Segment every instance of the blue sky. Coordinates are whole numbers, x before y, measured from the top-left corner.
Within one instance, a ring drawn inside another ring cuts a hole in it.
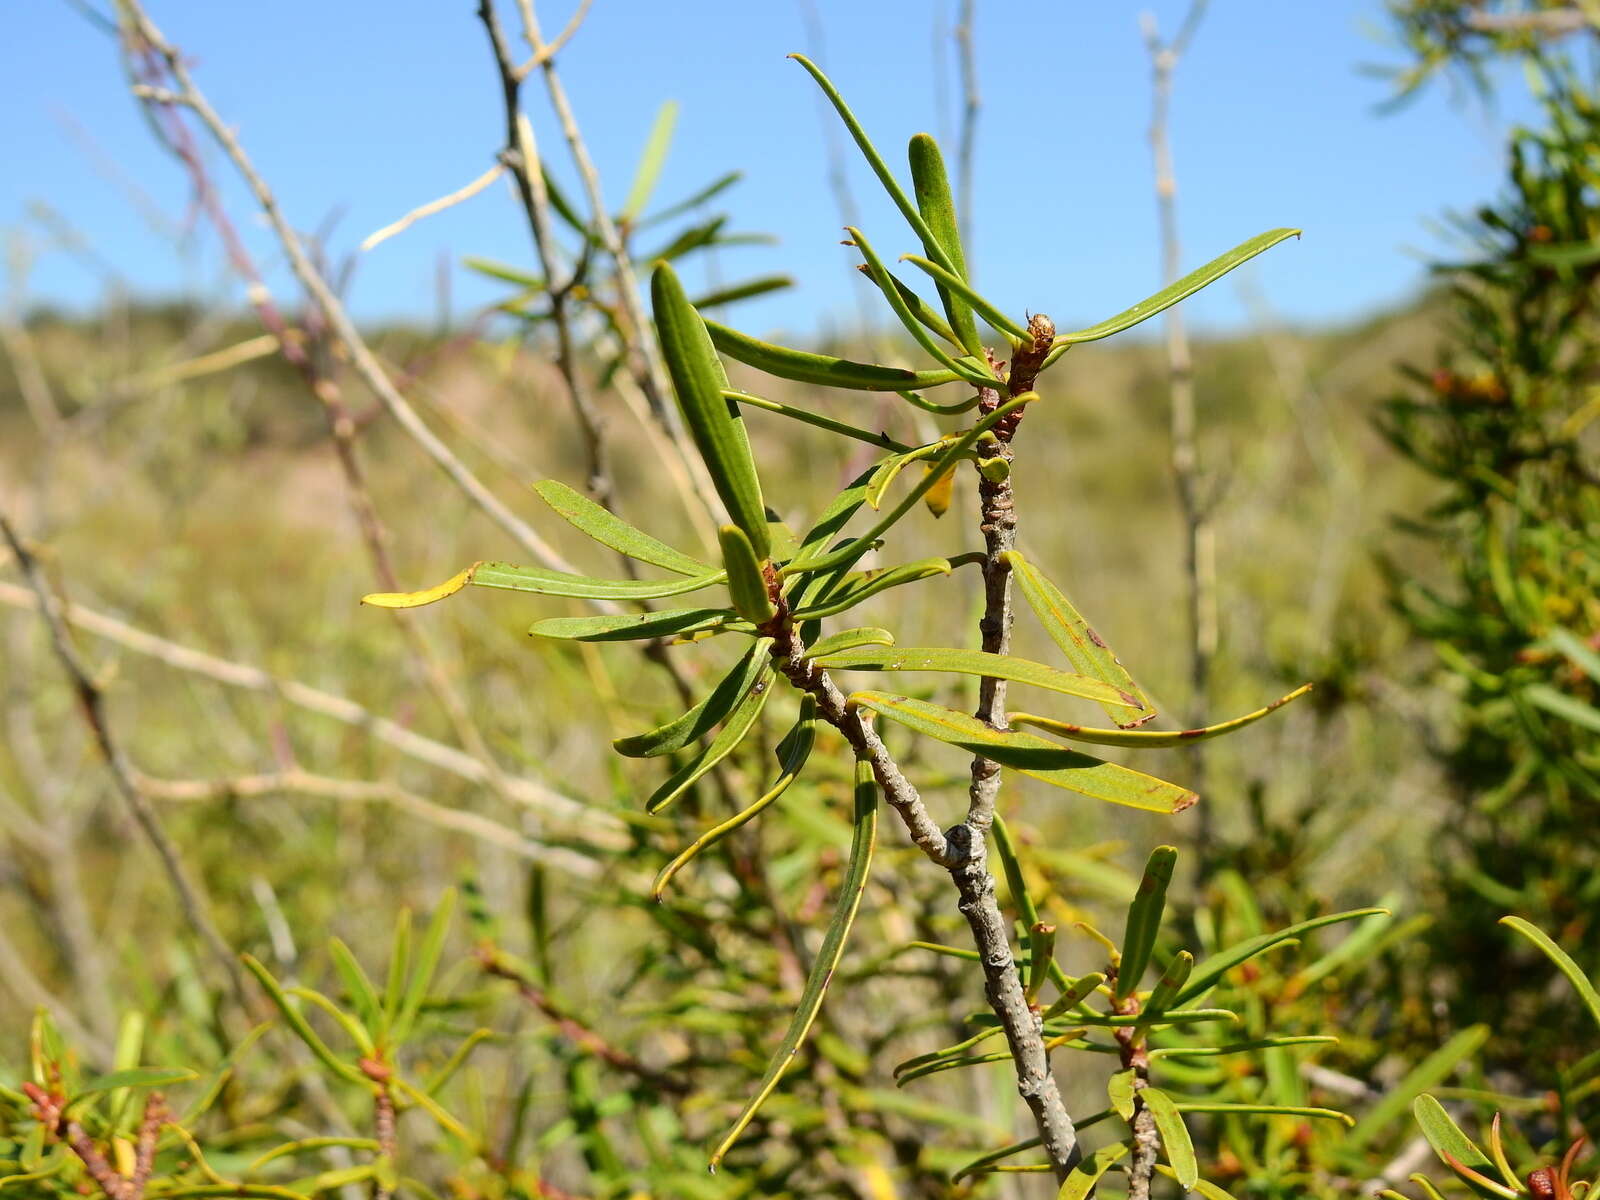
[[[1216,0],[1177,76],[1173,128],[1186,263],[1193,266],[1266,227],[1300,225],[1307,233],[1246,269],[1279,316],[1306,323],[1349,319],[1406,297],[1423,279],[1418,253],[1441,245],[1429,222],[1492,195],[1501,171],[1501,125],[1529,111],[1520,87],[1505,88],[1499,112],[1454,103],[1441,86],[1393,116],[1376,113],[1385,86],[1359,73],[1362,63],[1393,61],[1378,0]],[[819,57],[887,156],[899,165],[912,132],[951,133],[955,74],[935,70],[936,24],[950,25],[956,0],[812,0],[827,32],[820,48],[809,39],[801,0],[597,0],[587,24],[560,59],[564,78],[615,208],[658,105],[669,97],[682,104],[674,149],[657,196],[672,199],[736,166],[747,178],[719,202],[739,228],[775,232],[782,245],[725,252],[717,264],[724,278],[786,270],[801,286],[743,309],[738,324],[804,336],[852,317],[856,302],[827,171],[822,117],[811,80],[784,55],[798,49]],[[245,143],[300,229],[332,224],[331,247],[349,253],[370,231],[484,171],[500,144],[502,115],[474,0],[147,0],[156,23],[190,55],[198,80]],[[1148,144],[1149,76],[1137,15],[1147,7],[1169,31],[1187,6],[1180,2],[1019,4],[977,0],[976,49],[983,102],[978,138],[973,269],[982,289],[1010,310],[1048,311],[1062,325],[1106,316],[1154,289],[1159,273]],[[21,230],[37,252],[27,287],[32,298],[83,306],[103,294],[108,269],[142,292],[242,298],[209,234],[179,254],[118,179],[132,180],[173,223],[183,221],[188,194],[179,168],[155,147],[126,92],[113,44],[61,0],[23,0],[0,55],[11,98],[0,149],[0,231]],[[509,194],[499,186],[361,256],[348,297],[360,318],[434,315],[441,256],[452,262],[452,306],[460,317],[495,291],[458,267],[463,254],[531,265],[532,249]],[[849,177],[868,234],[882,254],[916,249],[852,150]],[[1193,321],[1233,328],[1248,319],[1240,289],[1227,282],[1188,303]],[[275,286],[286,278],[240,187],[219,161],[228,201]],[[535,80],[527,91],[546,154],[560,147]],[[91,251],[64,247],[37,214],[42,201]],[[539,5],[547,29],[560,28],[572,5]]]

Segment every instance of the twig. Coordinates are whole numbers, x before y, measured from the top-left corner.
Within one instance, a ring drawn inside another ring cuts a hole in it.
[[[553,40],[536,50],[533,56],[518,69],[518,78],[524,78],[540,65],[551,60],[576,33],[583,23],[594,0],[580,0],[580,4],[564,28]]]
[[[578,852],[534,842],[510,828],[480,814],[439,805],[388,781],[347,780],[319,775],[298,769],[205,780],[171,780],[139,775],[139,783],[147,795],[157,799],[192,802],[255,798],[283,793],[292,793],[347,802],[389,804],[429,823],[508,850],[522,858],[552,866],[578,878],[594,879],[601,869],[595,861]]]
[[[691,1092],[691,1084],[677,1076],[651,1068],[627,1052],[614,1046],[555,1002],[549,995],[491,946],[482,946],[477,953],[479,961],[485,973],[514,982],[523,999],[553,1023],[565,1037],[581,1050],[659,1090],[682,1096]]]
[[[217,657],[136,628],[113,617],[78,605],[61,605],[61,620],[181,671],[203,676],[225,685],[275,696],[293,705],[361,729],[408,756],[477,784],[488,784],[486,765],[463,751],[417,733],[346,698],[294,680],[281,679],[257,667]],[[595,845],[616,848],[629,844],[621,821],[526,777],[507,776],[507,794],[518,803],[548,817],[571,821],[584,827],[585,834]],[[26,589],[0,581],[0,604],[30,611],[39,607],[38,598]]]
[[[1123,1069],[1132,1071],[1133,1100],[1134,1110],[1130,1123],[1133,1135],[1133,1144],[1129,1167],[1128,1200],[1149,1200],[1152,1182],[1160,1149],[1160,1138],[1153,1114],[1145,1103],[1142,1093],[1149,1087],[1150,1062],[1143,1032],[1137,1025],[1113,1029],[1113,1036],[1118,1045]],[[1141,1008],[1140,1000],[1131,996],[1113,1006],[1118,1014],[1137,1014]]]
[[[1594,25],[1593,19],[1580,7],[1535,12],[1493,13],[1478,11],[1468,12],[1463,20],[1467,28],[1480,33],[1510,33],[1527,32],[1544,36],[1561,37],[1579,32]]]
[[[361,242],[359,248],[364,254],[386,240],[403,232],[417,222],[472,198],[493,184],[506,170],[503,164],[497,163],[465,186],[415,208],[397,220],[375,231]]]
[[[193,110],[247,185],[286,254],[292,272],[323,313],[335,338],[344,346],[357,373],[398,423],[449,479],[513,539],[543,565],[560,570],[571,570],[563,558],[475,477],[447,445],[438,438],[394,386],[317,267],[311,261],[298,234],[289,226],[274,196],[233,133],[193,81],[183,57],[159,32],[138,0],[118,0],[127,34],[159,55],[177,86],[182,102]]]
[[[105,710],[103,693],[74,648],[63,616],[61,603],[47,585],[37,563],[4,513],[0,510],[0,536],[7,543],[37,601],[37,607],[49,631],[52,646],[77,695],[83,715],[121,797],[156,852],[188,923],[221,967],[240,1000],[246,995],[238,961],[211,919],[208,902],[198,884],[190,878],[175,846],[164,830],[155,811],[138,788],[135,771],[114,737]]]

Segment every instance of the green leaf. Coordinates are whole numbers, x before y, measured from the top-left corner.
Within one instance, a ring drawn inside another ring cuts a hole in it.
[[[776,615],[762,567],[748,537],[737,525],[730,525],[719,528],[719,537],[733,608],[745,619],[758,626],[763,625]]]
[[[716,568],[663,543],[626,522],[604,507],[559,481],[545,480],[532,485],[535,493],[560,516],[589,537],[624,555],[687,576],[714,575]]]
[[[1325,1035],[1298,1035],[1294,1036],[1269,1037],[1242,1042],[1210,1046],[1185,1046],[1154,1048],[1147,1051],[1152,1060],[1170,1057],[1186,1058],[1193,1057],[1216,1057],[1267,1049],[1287,1048],[1305,1045],[1328,1045],[1337,1044],[1338,1038]]]
[[[1028,947],[1029,959],[1025,998],[1030,1007],[1035,1006],[1045,983],[1056,967],[1054,956],[1055,952],[1057,928],[1054,924],[1036,921],[1028,926]]]
[[[1318,1107],[1241,1103],[1227,1103],[1204,1101],[1178,1101],[1174,1103],[1179,1113],[1215,1114],[1253,1114],[1307,1117],[1340,1121],[1348,1126],[1354,1124],[1353,1119],[1346,1114],[1334,1110]]]
[[[909,140],[908,155],[917,207],[935,241],[924,245],[927,253],[949,263],[949,270],[957,278],[965,281],[967,270],[959,233],[959,223],[943,157],[937,142],[927,133],[918,133]],[[969,306],[957,295],[941,285],[940,297],[956,341],[975,357],[982,359],[985,354]]]
[[[1179,1185],[1187,1191],[1192,1189],[1198,1179],[1199,1168],[1192,1141],[1181,1116],[1172,1098],[1159,1089],[1148,1087],[1141,1092],[1141,1099],[1152,1115],[1166,1151],[1166,1156],[1175,1173]]]
[[[736,360],[773,376],[809,384],[859,391],[902,391],[932,387],[960,380],[960,374],[949,370],[916,371],[878,364],[862,363],[833,356],[794,349],[761,341],[708,319],[705,324],[716,349]]]
[[[621,614],[568,618],[549,618],[534,623],[528,631],[531,636],[580,641],[616,641],[643,640],[715,631],[754,632],[753,628],[728,609],[665,610],[636,614]]]
[[[1280,228],[1262,233],[1196,269],[1145,300],[1098,324],[1058,336],[1054,342],[1053,358],[1074,344],[1099,340],[1130,328],[1176,304],[1268,249],[1291,237],[1299,237],[1300,229]]]
[[[1177,953],[1162,974],[1142,1008],[1142,1012],[1159,1014],[1175,1005],[1177,996],[1190,976],[1194,965],[1194,957],[1188,950],[1182,950]]]
[[[1119,698],[1116,703],[1102,706],[1119,728],[1128,729],[1152,719],[1156,714],[1129,674],[1109,648],[1056,585],[1016,551],[1009,551],[1003,556],[1015,575],[1024,599],[1044,629],[1078,672],[1100,680],[1116,690]]]
[[[1126,1121],[1132,1121],[1135,1111],[1135,1072],[1132,1067],[1112,1073],[1108,1081],[1108,1098],[1113,1109]]]
[[[1513,916],[1505,916],[1498,923],[1505,925],[1524,936],[1543,952],[1567,978],[1596,1022],[1600,1025],[1600,995],[1588,976],[1568,954],[1544,932],[1526,920]]]
[[[901,256],[901,261],[909,262],[934,279],[943,294],[952,293],[958,296],[997,330],[1014,339],[1031,345],[1033,338],[1029,332],[974,289],[965,280],[926,258],[910,254]]]
[[[843,880],[834,913],[825,932],[792,1020],[757,1090],[711,1155],[710,1166],[713,1171],[774,1089],[798,1053],[819,1012],[829,984],[839,964],[867,882],[876,839],[879,792],[869,763],[857,762],[854,793],[854,833]]]
[[[951,439],[943,440],[912,448],[883,460],[873,471],[866,486],[865,497],[867,505],[875,510],[880,509],[884,496],[906,466],[914,462],[938,457]]]
[[[1413,1101],[1411,1108],[1414,1119],[1426,1139],[1443,1161],[1448,1162],[1447,1155],[1468,1167],[1494,1169],[1494,1165],[1486,1154],[1465,1135],[1433,1095],[1424,1092]]]
[[[1080,1161],[1057,1191],[1057,1200],[1087,1200],[1104,1174],[1129,1151],[1129,1145],[1119,1142],[1100,1148]]]
[[[362,598],[362,603],[389,609],[408,609],[432,604],[455,594],[470,584],[499,589],[575,598],[639,600],[672,596],[702,590],[722,582],[726,575],[720,571],[695,577],[664,580],[603,580],[538,568],[522,567],[505,563],[479,562],[434,587],[413,592],[368,594]]]
[[[661,870],[655,879],[651,894],[652,899],[659,901],[675,875],[694,858],[752,820],[784,794],[803,769],[814,746],[816,727],[816,698],[806,693],[801,699],[801,712],[796,724],[778,745],[780,774],[768,790],[754,802],[733,816],[707,830],[692,842]]]
[[[70,1103],[75,1104],[92,1096],[124,1088],[152,1088],[190,1081],[199,1077],[197,1072],[183,1068],[159,1067],[131,1067],[110,1072],[90,1079],[81,1084],[73,1093]]]
[[[1491,1031],[1486,1025],[1474,1025],[1458,1033],[1409,1072],[1371,1109],[1366,1113],[1344,1141],[1344,1147],[1351,1152],[1358,1151],[1387,1129],[1412,1103],[1417,1096],[1440,1083],[1452,1073],[1460,1063],[1477,1053],[1488,1039]]]
[[[1536,707],[1579,727],[1600,733],[1600,709],[1564,692],[1545,684],[1533,684],[1522,689],[1520,694]]]
[[[1235,1200],[1234,1196],[1219,1186],[1202,1179],[1198,1179],[1192,1184],[1190,1189],[1206,1200]],[[1156,1164],[1156,1170],[1167,1177],[1176,1179],[1177,1175],[1171,1168],[1163,1164]]]
[[[651,758],[675,752],[697,741],[723,720],[769,667],[768,652],[772,643],[771,639],[757,639],[706,697],[688,711],[672,721],[644,733],[616,739],[611,745],[623,756],[638,758]]]
[[[410,971],[413,918],[409,907],[402,907],[396,915],[389,962],[383,998],[383,1007],[386,1025],[392,1026],[404,997],[404,990]]]
[[[792,58],[810,73],[836,110],[876,176],[907,222],[933,257],[949,268],[956,269],[938,238],[890,172],[886,164],[835,87],[819,68],[803,55],[791,54]]]
[[[1114,997],[1117,1001],[1125,1000],[1136,991],[1151,958],[1164,913],[1166,895],[1177,859],[1177,849],[1165,844],[1156,848],[1150,855],[1135,897],[1128,910]]]
[[[336,936],[329,940],[330,959],[344,986],[349,1001],[363,1025],[381,1035],[384,1029],[382,1006],[373,983],[346,944]]]
[[[788,288],[794,285],[792,277],[784,275],[772,275],[759,277],[708,292],[694,298],[691,302],[698,312],[709,309],[723,306]]]
[[[404,1043],[415,1021],[438,966],[449,924],[455,906],[456,894],[452,887],[444,891],[421,942],[400,1009],[391,1027],[391,1038],[395,1044]]]
[[[906,304],[893,278],[859,228],[846,226],[846,230],[855,246],[862,252],[869,273],[901,322],[919,344],[937,361],[976,387],[998,387],[1000,382],[989,367],[980,359],[968,355],[961,359],[954,358],[931,336],[925,326]]]
[[[920,324],[956,348],[964,350],[945,318],[935,311],[912,289],[891,272],[887,277],[899,299]],[[867,279],[882,290],[882,283],[863,262],[856,267]]]
[[[1011,896],[1022,924],[1030,929],[1041,921],[1038,910],[1027,888],[1016,846],[1004,818],[996,813],[991,828],[994,838],[996,854],[1000,860]]]
[[[725,758],[743,741],[770,697],[773,668],[769,659],[765,659],[755,680],[730,713],[725,723],[711,742],[660,785],[646,801],[646,811],[652,814],[659,812],[676,799]]]
[[[1115,701],[1119,694],[1115,689],[1099,680],[1019,658],[966,649],[933,647],[852,648],[815,658],[819,665],[829,669],[872,671],[945,672],[1008,680],[1102,703]],[[1034,737],[1035,742],[1059,750],[1053,743]]]
[[[702,318],[690,305],[674,270],[663,262],[652,274],[652,302],[662,351],[685,422],[733,522],[747,534],[758,558],[768,558],[770,549],[760,485],[743,422],[721,392],[729,385]]]
[[[251,955],[241,955],[241,961],[256,978],[295,1034],[327,1068],[348,1081],[366,1082],[365,1076],[352,1065],[337,1058],[310,1026],[301,1012],[289,999],[277,981],[263,965]]]
[[[900,451],[910,449],[882,432],[875,432],[807,410],[776,401],[727,388],[723,395],[735,404],[752,407],[775,413],[811,426],[823,429],[881,448]]]
[[[1060,747],[1032,735],[996,730],[967,714],[908,697],[874,692],[856,692],[849,701],[883,714],[913,730],[997,762],[1049,784],[1112,803],[1163,813],[1175,813],[1190,807],[1198,797],[1179,786]]]
[[[865,646],[893,646],[895,637],[888,630],[876,627],[860,627],[840,631],[817,640],[802,654],[802,659],[813,659],[818,656]]]
[[[657,225],[701,206],[741,180],[742,172],[735,170],[726,173],[690,196],[649,214],[635,223],[635,228]]]
[[[497,280],[512,283],[529,291],[543,291],[547,282],[541,277],[533,275],[524,270],[496,261],[475,256],[464,256],[461,263],[468,269]]]
[[[1187,986],[1179,993],[1176,1003],[1188,1003],[1200,997],[1218,983],[1226,972],[1276,946],[1317,928],[1387,912],[1381,908],[1365,908],[1318,917],[1240,942],[1208,958],[1196,967]]]
[[[1600,654],[1583,639],[1570,630],[1563,628],[1557,628],[1551,631],[1548,639],[1551,645],[1575,664],[1592,680],[1600,683]]]
[[[620,216],[623,223],[632,223],[643,211],[658,180],[670,146],[678,112],[677,101],[667,100],[658,110]]]
[[[809,603],[795,610],[794,617],[799,620],[811,620],[839,614],[855,607],[870,597],[892,588],[916,582],[937,575],[949,575],[954,567],[950,560],[935,557],[916,561],[891,568],[877,568],[848,575],[839,588],[815,603]]]
[[[1175,732],[1139,730],[1090,728],[1028,713],[1008,713],[1007,720],[1011,725],[1032,727],[1068,740],[1087,743],[1140,748],[1164,748],[1196,742],[1227,734],[1257,721],[1279,708],[1308,693],[1314,686],[1308,683],[1266,706],[1244,716],[1203,728]]]

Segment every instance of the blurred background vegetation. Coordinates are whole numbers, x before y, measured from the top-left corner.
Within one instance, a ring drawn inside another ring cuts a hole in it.
[[[815,948],[848,843],[850,777],[821,771],[682,873],[663,905],[649,902],[650,877],[705,826],[730,814],[762,763],[740,761],[663,817],[640,811],[648,774],[607,745],[683,708],[672,677],[631,646],[531,642],[525,626],[561,606],[493,594],[412,615],[357,608],[362,592],[430,583],[481,557],[513,556],[502,527],[438,472],[366,386],[328,314],[293,296],[253,313],[111,295],[93,314],[54,312],[27,294],[28,233],[13,232],[0,385],[0,504],[63,610],[138,799],[153,812],[224,942],[279,979],[360,1007],[337,937],[383,987],[402,909],[431,915],[451,886],[463,891],[413,1027],[384,1060],[406,1078],[397,1155],[385,1147],[352,1049],[340,1075],[279,1028],[245,1047],[245,1031],[273,1013],[257,978],[220,963],[175,900],[172,874],[116,788],[15,553],[0,559],[0,1173],[25,1194],[59,1194],[84,1176],[44,1171],[16,1085],[51,1059],[88,1074],[145,1063],[194,1071],[163,1084],[205,1156],[165,1133],[151,1196],[233,1186],[465,1196],[1047,1195],[1035,1176],[951,1173],[1029,1131],[1005,1061],[895,1086],[894,1064],[962,1037],[982,989],[963,963],[908,943],[965,943],[960,917],[888,826],[855,941],[812,1044],[717,1177],[704,1173],[705,1151],[759,1079]],[[1280,1034],[1338,1034],[1340,1043],[1193,1069],[1195,1095],[1342,1108],[1358,1123],[1203,1117],[1196,1137],[1210,1177],[1240,1197],[1354,1195],[1426,1165],[1405,1110],[1424,1089],[1482,1117],[1499,1110],[1523,1123],[1525,1169],[1550,1161],[1594,1115],[1595,1038],[1544,958],[1494,925],[1506,913],[1531,919],[1591,970],[1600,959],[1600,600],[1595,291],[1600,116],[1589,66],[1595,16],[1582,5],[1397,2],[1392,19],[1413,55],[1386,95],[1451,81],[1486,87],[1485,63],[1521,62],[1545,115],[1508,144],[1502,193],[1448,230],[1427,295],[1346,328],[1286,328],[1257,295],[1253,330],[1191,340],[1216,630],[1204,697],[1192,694],[1184,519],[1170,465],[1171,345],[1139,337],[1079,348],[1057,373],[1016,482],[1025,551],[1054,572],[1163,711],[1233,716],[1311,680],[1310,698],[1203,752],[1205,823],[1072,803],[1019,779],[1003,804],[1027,878],[1073,975],[1095,969],[1103,952],[1074,923],[1116,931],[1150,846],[1181,845],[1172,945],[1214,946],[1337,910],[1381,904],[1394,915],[1321,931],[1229,979],[1224,1000]],[[569,379],[583,380],[617,511],[679,546],[706,544],[655,421],[616,261],[584,197],[560,197],[577,342],[563,368],[539,263],[467,263],[505,283],[506,300],[468,323],[364,330],[379,365],[461,462],[574,563],[611,575],[616,566],[547,519],[528,484],[592,479],[595,441],[571,412]],[[769,501],[796,530],[871,457],[842,457],[824,433],[750,416]],[[742,236],[718,221],[720,192],[682,207],[663,195],[612,230],[639,259],[708,257]],[[954,586],[886,592],[866,616],[915,646],[970,630],[979,598]],[[874,413],[830,411],[828,395],[730,367],[733,385],[921,443],[927,422],[893,397]],[[981,546],[962,521],[964,477],[951,516],[917,515],[902,558]],[[937,810],[965,787],[961,759],[905,745]],[[90,1128],[108,1146],[136,1143],[139,1107],[114,1088]],[[909,350],[885,330],[862,330],[826,349],[892,363]],[[1074,1060],[1061,1079],[1071,1112],[1103,1109],[1105,1083]],[[1017,654],[1044,656],[1045,639],[1019,628]],[[700,686],[716,654],[678,660]],[[44,1008],[70,1049],[35,1022]]]

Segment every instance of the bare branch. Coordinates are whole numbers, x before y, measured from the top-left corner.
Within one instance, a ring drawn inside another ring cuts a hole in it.
[[[394,222],[379,229],[363,240],[360,245],[361,252],[367,252],[388,239],[404,231],[420,220],[446,210],[475,196],[493,184],[504,173],[505,165],[497,163],[465,186],[417,207]]]

